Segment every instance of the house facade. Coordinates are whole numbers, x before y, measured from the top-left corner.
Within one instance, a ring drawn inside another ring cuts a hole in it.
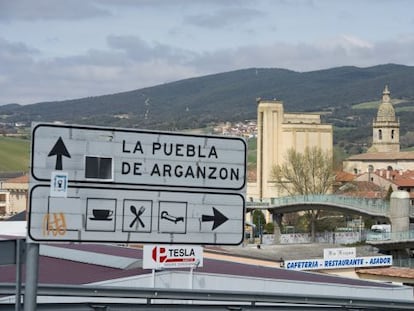
[[[21,212],[26,210],[27,206],[27,202],[29,185],[29,179],[28,175],[23,175],[18,177],[7,179],[1,182],[0,183],[0,218],[7,218]]]

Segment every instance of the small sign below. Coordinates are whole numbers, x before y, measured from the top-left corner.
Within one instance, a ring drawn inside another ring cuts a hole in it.
[[[348,247],[344,248],[328,248],[323,250],[324,252],[324,258],[325,260],[332,259],[338,259],[355,258],[356,256],[356,248],[354,247]]]
[[[68,181],[68,173],[59,171],[53,171],[51,177],[50,197],[67,197]]]
[[[51,196],[49,185],[38,185],[31,188],[30,195],[30,208],[28,227],[29,238],[35,241],[75,242],[144,243],[168,244],[237,245],[242,242],[244,234],[244,196],[240,194],[229,193],[168,190],[125,188],[121,189],[108,187],[68,186],[65,192],[67,197],[57,197]]]
[[[155,269],[178,268],[183,268],[187,267],[194,268],[203,266],[203,249],[201,246],[175,245],[168,245],[164,246],[156,245],[144,245],[143,250],[143,269]]]

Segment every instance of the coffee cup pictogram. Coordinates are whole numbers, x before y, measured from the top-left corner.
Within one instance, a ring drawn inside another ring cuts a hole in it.
[[[113,211],[108,209],[93,209],[92,212],[95,220],[105,220],[109,219],[109,217],[113,215]]]

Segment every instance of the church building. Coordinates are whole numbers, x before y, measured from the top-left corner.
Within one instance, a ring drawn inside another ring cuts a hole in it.
[[[400,124],[399,120],[396,116],[394,108],[391,102],[390,91],[386,85],[382,97],[382,101],[378,109],[377,115],[372,124],[373,133],[372,142],[372,146],[368,149],[367,153],[352,156],[343,162],[343,171],[354,174],[362,174],[368,172],[373,172],[377,170],[399,170],[403,171],[410,170],[414,170],[414,152],[400,152]]]

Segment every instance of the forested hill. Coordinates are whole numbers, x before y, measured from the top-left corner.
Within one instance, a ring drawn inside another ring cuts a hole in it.
[[[22,106],[15,104],[0,106],[0,118],[7,121],[63,121],[69,123],[129,127],[165,130],[171,130],[202,127],[211,122],[256,119],[256,98],[271,99],[281,99],[284,103],[285,111],[290,112],[312,111],[326,112],[325,121],[344,127],[363,125],[369,125],[375,115],[376,107],[358,110],[352,109],[352,104],[370,101],[380,101],[385,84],[389,85],[393,99],[404,99],[400,107],[405,107],[404,118],[412,118],[411,107],[414,97],[414,67],[390,64],[366,68],[342,67],[302,73],[283,69],[252,68],[188,79],[147,88],[109,95],[53,102],[45,102]]]

